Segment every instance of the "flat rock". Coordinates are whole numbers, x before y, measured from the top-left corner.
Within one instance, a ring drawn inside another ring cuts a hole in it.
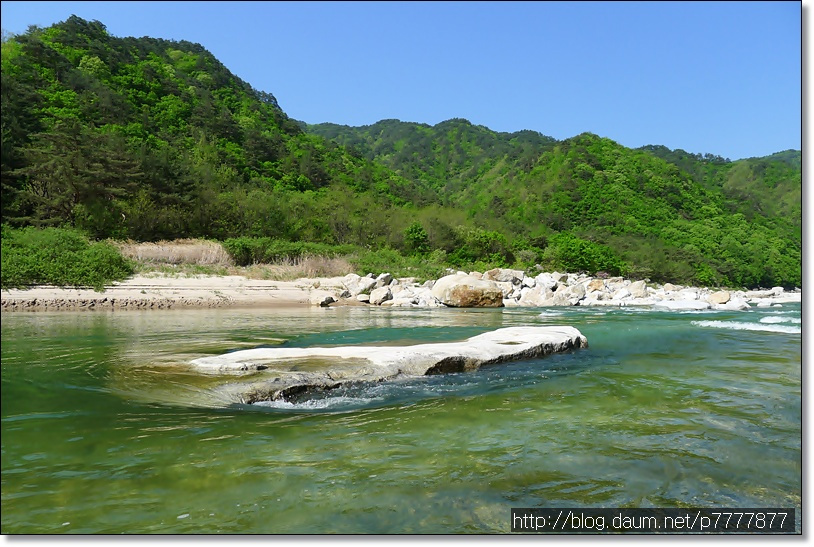
[[[222,395],[233,402],[250,403],[266,400],[286,400],[307,391],[332,389],[349,382],[376,382],[401,378],[476,370],[482,366],[524,359],[538,358],[550,354],[588,347],[587,339],[575,327],[561,326],[540,327],[508,327],[481,334],[460,342],[424,344],[398,347],[348,346],[301,348],[262,348],[240,351],[197,359],[189,364],[200,372],[222,374],[227,373],[252,374],[251,382],[235,382],[222,387]]]

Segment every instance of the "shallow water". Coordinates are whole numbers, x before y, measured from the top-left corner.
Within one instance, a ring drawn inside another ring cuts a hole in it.
[[[4,534],[65,533],[508,533],[511,507],[797,507],[797,530],[801,530],[801,321],[800,304],[742,312],[680,312],[594,308],[458,310],[448,309],[313,308],[282,310],[188,310],[149,312],[6,313],[2,314],[2,530]],[[481,371],[342,388],[295,403],[231,404],[217,390],[234,377],[200,376],[184,365],[194,358],[238,349],[274,345],[405,344],[458,340],[506,325],[575,325],[589,339],[590,348],[539,359],[486,367]]]

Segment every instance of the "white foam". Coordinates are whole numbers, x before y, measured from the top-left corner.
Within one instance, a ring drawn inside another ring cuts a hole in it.
[[[801,333],[801,328],[797,327],[781,325],[769,325],[765,324],[731,321],[693,321],[692,324],[697,326],[728,329],[735,330],[742,330],[786,333],[797,334]]]
[[[760,323],[770,324],[785,323],[801,324],[802,320],[799,318],[772,316],[768,317],[764,317],[760,319]]]
[[[365,405],[382,399],[380,397],[370,398],[358,398],[352,397],[338,396],[336,397],[328,397],[320,399],[311,399],[296,403],[283,400],[267,401],[259,401],[252,404],[259,406],[290,410],[318,410],[339,407],[354,406]]]

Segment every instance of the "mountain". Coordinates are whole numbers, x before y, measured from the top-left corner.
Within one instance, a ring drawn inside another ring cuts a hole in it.
[[[372,201],[378,210],[422,199],[421,189],[377,164],[363,159],[326,140],[303,132],[282,110],[273,95],[255,90],[234,75],[200,45],[152,38],[117,38],[110,35],[102,23],[74,17],[45,29],[33,27],[25,34],[4,39],[2,46],[2,222],[14,225],[73,225],[94,236],[150,240],[183,237],[223,238],[243,235],[340,242],[353,227],[335,213],[334,203],[348,204],[347,195],[364,194],[347,213],[361,216],[380,233],[387,217],[366,213]]]
[[[711,154],[698,155],[655,145],[634,150],[589,133],[559,141],[534,132],[498,133],[456,118],[433,126],[390,120],[356,128],[331,124],[306,125],[308,131],[353,148],[364,157],[383,164],[404,177],[438,189],[441,205],[465,210],[479,225],[501,230],[545,248],[551,235],[567,232],[584,241],[605,245],[629,266],[628,273],[662,279],[691,279],[708,284],[760,285],[797,283],[801,256],[801,164],[799,151],[787,151],[767,157],[733,161]]]
[[[25,34],[3,38],[2,46],[2,223],[9,226],[74,226],[94,237],[148,241],[186,237],[212,238],[259,237],[400,251],[421,260],[428,256],[459,268],[508,266],[597,271],[676,282],[740,286],[800,285],[801,279],[801,157],[797,150],[732,162],[714,155],[697,156],[655,145],[634,150],[589,133],[560,141],[533,131],[501,133],[456,118],[433,126],[389,120],[358,128],[330,124],[311,125],[288,118],[272,94],[252,89],[198,44],[151,38],[112,37],[102,23],[74,17],[47,28],[31,27]]]

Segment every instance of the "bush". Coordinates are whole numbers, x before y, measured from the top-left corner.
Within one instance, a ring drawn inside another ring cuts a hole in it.
[[[561,233],[549,238],[549,244],[543,254],[543,267],[561,271],[595,273],[599,271],[604,271],[614,275],[626,275],[628,268],[626,263],[614,253],[612,249],[604,245],[579,238],[569,233]]]
[[[426,231],[418,221],[414,222],[405,230],[404,235],[405,247],[407,251],[416,254],[424,254],[429,252],[429,238]]]
[[[349,254],[355,252],[358,248],[352,245],[333,245],[320,243],[287,241],[263,237],[257,238],[251,237],[227,238],[222,244],[237,265],[246,266],[257,264],[272,264],[282,262],[289,262],[301,257],[310,256],[321,256],[331,258]]]
[[[395,277],[414,277],[418,280],[436,279],[445,275],[446,261],[446,253],[441,250],[436,250],[423,257],[405,257],[395,249],[389,248],[384,248],[374,251],[360,251],[349,258],[358,275],[365,275],[369,273],[389,273]]]
[[[38,229],[33,227],[14,229],[2,226],[2,269],[0,273],[2,288],[21,288],[32,285],[47,284],[60,286],[91,287],[101,291],[110,282],[124,279],[133,274],[133,266],[114,246],[105,242],[90,243],[84,235],[74,230],[55,228]]]

